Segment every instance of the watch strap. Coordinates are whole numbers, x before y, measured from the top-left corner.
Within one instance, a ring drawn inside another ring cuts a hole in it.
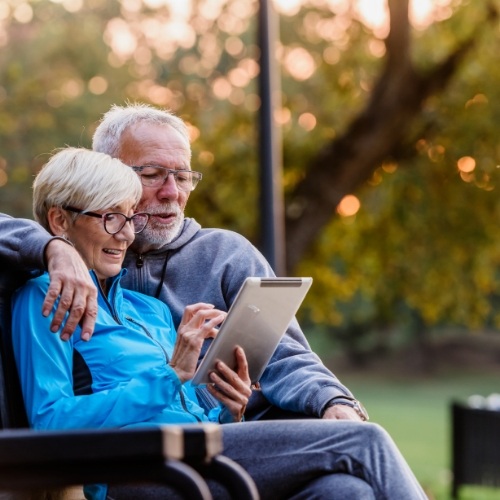
[[[369,421],[369,416],[366,410],[360,401],[352,397],[346,396],[339,396],[334,398],[333,398],[326,404],[324,409],[321,416],[323,416],[327,408],[336,405],[344,405],[353,408],[363,421]]]

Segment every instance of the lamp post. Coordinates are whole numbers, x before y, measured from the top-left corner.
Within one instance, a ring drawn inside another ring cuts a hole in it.
[[[274,113],[280,101],[279,66],[275,57],[275,44],[278,34],[278,17],[272,5],[272,0],[259,0],[258,33],[258,43],[260,50],[259,91],[261,102],[259,117],[259,150],[260,172],[260,208],[261,250],[278,276],[286,276],[284,217],[284,208],[282,178],[282,149],[281,134],[274,117]]]

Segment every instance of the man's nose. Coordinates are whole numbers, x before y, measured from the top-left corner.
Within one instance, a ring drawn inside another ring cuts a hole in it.
[[[179,194],[179,191],[173,174],[169,173],[161,187],[158,188],[157,193],[157,197],[160,199],[176,200]]]

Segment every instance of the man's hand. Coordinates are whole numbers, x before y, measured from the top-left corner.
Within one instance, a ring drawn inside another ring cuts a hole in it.
[[[58,297],[60,298],[54,317],[51,323],[51,332],[58,332],[68,310],[69,315],[64,323],[60,339],[68,340],[80,322],[82,327],[81,336],[82,340],[89,340],[93,334],[97,313],[97,290],[91,278],[87,267],[78,252],[70,245],[56,238],[47,244],[45,254],[50,280],[50,285],[42,307],[43,316],[48,316],[52,310]]]
[[[347,405],[339,404],[334,404],[326,409],[323,415],[323,419],[351,420],[358,421],[363,421],[359,415],[354,408]]]
[[[235,356],[237,364],[236,372],[232,370],[224,363],[220,361],[216,364],[217,372],[213,372],[209,375],[213,383],[208,385],[207,384],[208,392],[223,404],[232,417],[233,421],[238,422],[242,420],[249,399],[252,393],[251,386],[251,382],[248,370],[248,365],[244,351],[241,347],[237,347],[235,351]]]

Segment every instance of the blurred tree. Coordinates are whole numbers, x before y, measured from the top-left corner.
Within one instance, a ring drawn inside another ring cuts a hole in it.
[[[425,344],[424,334],[432,326],[461,325],[475,331],[500,325],[497,305],[499,250],[499,236],[496,228],[500,207],[496,189],[499,178],[497,134],[500,110],[494,98],[499,71],[487,61],[499,47],[494,10],[476,3],[465,8],[447,21],[433,26],[430,30],[433,36],[427,40],[420,34],[419,49],[413,51],[425,78],[435,73],[428,55],[435,57],[433,47],[457,44],[461,56],[466,47],[470,53],[440,96],[426,97],[411,124],[399,124],[399,130],[392,133],[399,141],[392,143],[387,136],[385,144],[394,147],[370,177],[366,186],[358,190],[362,208],[338,206],[342,217],[329,223],[297,270],[298,274],[311,274],[315,277],[314,300],[308,302],[312,317],[319,324],[336,326],[334,333],[349,346],[358,360],[361,352],[417,340]],[[336,149],[353,130],[353,125],[331,145],[330,152],[338,151],[340,158],[329,158],[333,171],[341,163],[343,149]],[[352,141],[352,155],[357,155],[363,142]],[[340,184],[318,180],[319,189]],[[378,116],[373,123],[382,126],[387,116]],[[456,42],[459,33],[465,33],[465,42]],[[367,115],[359,114],[353,123],[358,123]],[[493,21],[491,29],[480,19]],[[360,162],[349,167],[357,173]],[[374,159],[368,147],[363,154]],[[373,134],[368,127],[365,131],[368,137]],[[475,32],[474,26],[481,26],[480,33]],[[392,118],[389,107],[384,112]],[[447,71],[441,70],[437,74],[446,75]]]
[[[497,20],[497,13],[492,5],[486,4],[484,19],[472,26],[472,33],[466,33],[462,41],[457,35],[456,46],[446,58],[433,66],[429,65],[423,71],[415,65],[411,52],[411,40],[408,10],[408,0],[388,0],[390,15],[390,30],[385,40],[386,56],[380,75],[376,78],[365,106],[357,115],[344,133],[324,146],[307,168],[302,179],[290,194],[290,205],[294,208],[289,211],[286,228],[289,267],[293,269],[311,243],[331,219],[331,215],[344,196],[353,192],[371,177],[374,171],[384,160],[393,159],[399,160],[404,146],[409,139],[413,145],[416,141],[414,123],[428,99],[441,93],[455,74],[459,64],[474,45],[484,29],[485,23],[492,23]]]
[[[349,0],[276,2],[281,11],[281,43],[278,54],[283,72],[283,105],[275,117],[283,127],[288,254],[291,274],[311,274],[316,281],[304,310],[311,320],[349,340],[354,352],[380,345],[401,344],[430,325],[457,324],[476,329],[500,324],[494,309],[498,278],[499,244],[495,222],[500,210],[495,191],[499,176],[496,134],[500,104],[495,100],[500,74],[495,62],[499,44],[496,19],[497,0],[439,0],[425,25],[409,25],[407,0],[390,0],[391,26],[372,27]],[[256,87],[258,50],[255,44],[256,0],[202,0],[181,2],[78,0],[0,1],[0,211],[30,217],[30,180],[52,149],[65,144],[89,146],[95,123],[111,104],[136,99],[172,109],[192,125],[193,168],[206,173],[187,210],[203,224],[230,228],[257,241],[257,158],[255,116],[259,103]]]
[[[2,174],[1,189],[1,209],[11,214],[31,217],[31,198],[30,185],[34,174],[47,159],[52,150],[65,144],[89,146],[89,127],[109,105],[110,100],[123,100],[122,92],[115,93],[106,82],[127,78],[124,70],[110,67],[107,62],[108,50],[102,38],[105,22],[105,16],[109,16],[111,4],[104,3],[98,8],[83,8],[78,16],[51,2],[36,2],[31,10],[30,4],[22,4],[28,11],[12,9],[12,17],[4,28],[4,46],[0,52],[0,170]],[[19,22],[15,16],[24,21],[31,12],[31,22]]]

